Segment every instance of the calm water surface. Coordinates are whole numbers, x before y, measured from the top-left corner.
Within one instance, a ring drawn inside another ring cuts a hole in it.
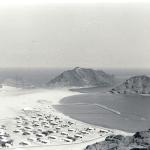
[[[148,96],[125,95],[114,95],[106,93],[101,93],[97,92],[95,93],[85,94],[73,96],[65,98],[61,101],[62,105],[56,106],[54,107],[60,111],[73,118],[92,124],[117,129],[133,132],[150,128],[150,97]]]

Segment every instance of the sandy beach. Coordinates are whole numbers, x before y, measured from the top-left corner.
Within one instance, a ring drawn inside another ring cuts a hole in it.
[[[1,100],[0,105],[1,109],[0,114],[0,129],[1,137],[5,137],[5,141],[9,141],[6,146],[12,149],[28,149],[57,150],[83,150],[87,145],[104,140],[105,137],[111,134],[129,134],[122,131],[106,129],[107,128],[93,126],[73,119],[55,110],[52,106],[59,104],[60,100],[65,97],[74,95],[81,94],[81,93],[69,91],[68,89],[50,90],[52,89],[19,89],[11,87],[5,86],[0,90],[0,98]]]
[[[3,119],[10,118],[16,115],[16,111],[17,113],[21,108],[38,106],[39,104],[36,102],[39,100],[46,100],[50,102],[48,103],[54,104],[58,104],[61,98],[69,96],[78,94],[80,93],[68,91],[67,89],[60,90],[38,89],[24,89],[12,87],[6,86],[2,86],[4,87],[0,89],[0,101],[1,99],[0,106],[1,109],[0,114],[0,119]],[[30,101],[30,105],[29,103]]]

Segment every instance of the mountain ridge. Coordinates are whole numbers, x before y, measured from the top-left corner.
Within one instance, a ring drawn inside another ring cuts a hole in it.
[[[114,76],[106,73],[104,71],[100,70],[95,70],[88,68],[75,67],[75,68],[71,70],[67,70],[63,72],[59,75],[54,78],[47,83],[48,86],[61,87],[77,87],[94,86],[107,86],[111,85],[114,81]]]
[[[150,94],[150,77],[146,75],[137,75],[139,76],[135,76],[131,77],[123,82],[123,83],[110,90],[111,93],[126,94]]]

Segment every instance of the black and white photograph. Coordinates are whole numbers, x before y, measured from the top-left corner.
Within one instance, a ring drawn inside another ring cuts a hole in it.
[[[5,150],[150,150],[150,1],[146,0],[0,0],[0,149]]]

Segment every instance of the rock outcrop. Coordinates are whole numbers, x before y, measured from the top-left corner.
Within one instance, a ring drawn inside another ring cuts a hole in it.
[[[47,83],[48,86],[53,87],[80,87],[97,86],[108,86],[113,84],[114,80],[114,76],[112,75],[110,75],[102,71],[98,70],[96,70],[90,69],[77,67],[72,70],[69,70],[65,71],[58,76],[53,79]]]
[[[128,79],[120,85],[114,88],[109,92],[113,93],[126,94],[150,94],[150,77],[149,77],[145,75],[140,75],[142,76],[135,76]]]
[[[150,150],[150,130],[146,131],[137,132],[132,136],[125,136],[127,137],[120,135],[112,135],[105,138],[105,141],[93,144],[94,145],[89,145],[84,149],[87,150]]]

